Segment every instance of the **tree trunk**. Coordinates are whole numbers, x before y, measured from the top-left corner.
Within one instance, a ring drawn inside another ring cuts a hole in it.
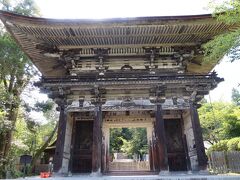
[[[14,128],[15,130],[15,126],[17,119],[19,108],[19,104],[18,107],[12,108],[11,109],[9,112],[8,116],[8,120],[12,122],[12,127],[11,129],[7,131],[6,136],[5,142],[4,157],[8,157],[8,156],[11,146],[12,139],[13,133]]]
[[[12,139],[13,134],[13,130],[14,130],[17,118],[19,108],[19,104],[17,103],[15,103],[10,105],[11,108],[8,112],[6,116],[7,120],[11,122],[11,128],[7,129],[6,132],[3,133],[0,138],[2,141],[2,143],[0,145],[0,161],[2,161],[0,164],[0,177],[4,179],[6,171],[5,173],[6,166],[8,162],[9,151],[10,151]]]

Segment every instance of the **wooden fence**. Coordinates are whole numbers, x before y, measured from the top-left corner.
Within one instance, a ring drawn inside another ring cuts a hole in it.
[[[209,168],[215,172],[218,173],[228,173],[226,172],[240,173],[240,152],[236,151],[225,152],[221,151],[223,152],[214,151],[208,156],[209,160]]]
[[[148,161],[139,161],[135,162],[136,161],[132,162],[110,162],[109,165],[109,171],[148,171],[150,170],[149,163]]]

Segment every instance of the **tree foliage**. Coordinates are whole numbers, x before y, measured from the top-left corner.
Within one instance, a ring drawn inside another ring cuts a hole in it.
[[[10,11],[19,14],[29,16],[40,16],[40,12],[39,9],[34,1],[35,0],[16,0],[18,1],[10,0],[0,0],[0,5],[2,5],[2,10],[6,11]]]
[[[9,157],[13,138],[13,133],[15,130],[16,124],[18,117],[21,100],[20,96],[24,89],[27,85],[32,77],[36,74],[36,71],[26,55],[22,51],[20,48],[7,32],[2,28],[0,34],[0,88],[1,88],[0,92],[1,98],[0,109],[3,113],[3,129],[0,134],[0,161],[4,163],[0,163],[0,178],[5,176],[5,172],[10,156]],[[31,0],[23,0],[15,1],[5,0],[1,0],[0,5],[3,10],[12,11],[24,15],[33,15],[37,14],[34,2]]]
[[[203,132],[203,136],[204,140],[210,142],[208,143],[214,144],[220,142],[221,140],[228,139],[235,137],[240,137],[240,107],[232,103],[215,102],[213,103],[207,103],[203,104],[201,108],[199,110],[199,116]]]
[[[147,154],[148,152],[148,144],[147,139],[146,128],[115,128],[110,130],[110,153],[117,152],[121,152],[125,153],[129,156],[132,157],[134,154],[139,155],[140,155],[141,158],[143,154]]]
[[[18,117],[13,135],[12,146],[10,150],[10,155],[8,159],[11,162],[7,168],[11,172],[16,173],[15,167],[11,168],[12,164],[16,165],[15,161],[20,155],[27,154],[31,155],[33,158],[31,165],[29,169],[30,174],[35,165],[37,160],[41,158],[43,152],[49,144],[53,142],[56,138],[56,134],[57,126],[58,115],[55,110],[55,106],[54,106],[52,101],[47,101],[45,102],[39,102],[35,103],[33,107],[28,107],[27,109],[35,110],[35,106],[42,107],[45,109],[44,114],[46,121],[45,123],[41,122],[35,122],[32,118],[27,116],[25,110],[26,106],[22,107]],[[44,108],[48,106],[50,108]]]
[[[232,101],[238,106],[240,106],[240,92],[235,88],[233,88],[232,91]]]
[[[132,138],[131,139],[127,141],[125,140],[121,149],[125,154],[126,152],[129,156],[133,156],[135,154],[140,155],[141,159],[143,156],[143,155],[148,153],[148,146],[146,128],[135,128],[131,129],[132,134]]]
[[[225,140],[222,140],[217,143],[213,145],[208,149],[207,153],[209,153],[213,151],[240,151],[240,137],[237,137],[229,139]]]
[[[240,43],[239,39],[240,35],[240,28],[235,28],[230,31],[215,37],[213,40],[205,44],[203,47],[205,50],[205,61],[215,63],[218,61],[226,54],[229,56],[231,61],[237,60],[240,58],[239,47]],[[228,24],[238,24],[240,23],[240,19],[239,15],[240,11],[240,1],[238,0],[232,0],[230,1],[225,1],[223,4],[219,5],[215,3],[217,1],[212,1],[210,8],[214,9],[214,15],[217,19],[219,21]]]

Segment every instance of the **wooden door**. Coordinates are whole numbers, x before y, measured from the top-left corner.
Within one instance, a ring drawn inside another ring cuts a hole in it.
[[[182,131],[181,127],[182,128],[180,119],[169,119],[164,121],[165,123],[165,128],[167,147],[168,158],[169,170],[172,171],[186,171],[187,169],[186,153],[185,153],[183,140]]]
[[[92,171],[92,153],[93,133],[93,121],[76,121],[75,128],[74,142],[73,153],[72,162],[73,160],[72,168],[72,172],[75,173],[88,173]]]

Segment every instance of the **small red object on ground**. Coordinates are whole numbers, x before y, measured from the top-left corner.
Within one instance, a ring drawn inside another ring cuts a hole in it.
[[[41,178],[47,178],[51,176],[50,172],[41,172],[40,175]]]

